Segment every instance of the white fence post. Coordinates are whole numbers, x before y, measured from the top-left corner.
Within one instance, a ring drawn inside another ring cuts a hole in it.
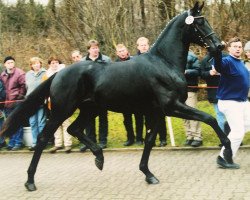
[[[171,145],[174,146],[175,146],[175,143],[173,129],[171,119],[171,118],[167,116],[167,120],[168,128],[170,136]]]

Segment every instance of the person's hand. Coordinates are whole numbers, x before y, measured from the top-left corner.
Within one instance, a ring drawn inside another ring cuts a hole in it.
[[[218,74],[218,73],[215,69],[211,69],[210,71],[210,75],[213,76]]]

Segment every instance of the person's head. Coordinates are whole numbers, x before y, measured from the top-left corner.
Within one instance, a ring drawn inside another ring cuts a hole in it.
[[[60,59],[55,56],[53,56],[49,58],[48,61],[49,68],[53,70],[54,71],[56,71],[61,63]]]
[[[246,58],[246,59],[250,60],[250,41],[249,41],[245,44],[244,49],[245,54]]]
[[[29,62],[29,63],[31,70],[36,71],[34,72],[38,72],[42,67],[42,59],[38,57],[32,57]]]
[[[240,58],[243,51],[242,44],[242,43],[240,39],[241,38],[235,37],[234,37],[230,39],[227,44],[228,47],[227,48],[230,55],[236,58]]]
[[[5,56],[4,62],[3,60],[4,66],[6,69],[8,73],[13,73],[13,71],[15,67],[15,59],[11,56],[7,56],[6,58]]]
[[[82,55],[80,51],[79,50],[75,50],[71,52],[71,58],[74,63],[78,62],[82,59]]]
[[[137,49],[138,49],[140,53],[146,53],[149,49],[149,40],[145,37],[142,37],[138,38],[138,39],[136,43],[137,43]]]
[[[99,50],[99,45],[98,41],[94,40],[90,40],[87,45],[87,49],[90,57],[97,57],[99,56],[100,48]]]
[[[117,44],[116,49],[116,54],[121,60],[125,60],[129,57],[129,53],[127,47],[123,44]]]

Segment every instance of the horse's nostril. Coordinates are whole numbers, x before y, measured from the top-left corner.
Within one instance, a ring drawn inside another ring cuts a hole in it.
[[[222,44],[220,44],[216,47],[220,50],[223,50],[225,46]]]

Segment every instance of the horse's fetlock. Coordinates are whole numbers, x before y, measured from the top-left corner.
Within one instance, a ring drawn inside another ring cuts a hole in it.
[[[139,169],[141,171],[145,173],[147,170],[148,172],[148,168],[146,164],[140,164]]]

